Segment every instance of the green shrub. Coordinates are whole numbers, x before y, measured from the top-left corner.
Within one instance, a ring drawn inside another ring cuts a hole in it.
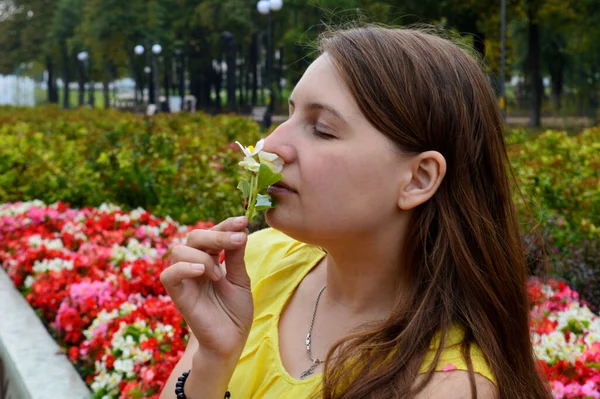
[[[255,143],[261,136],[259,126],[248,118],[229,115],[209,116],[203,113],[170,115],[162,114],[149,118],[112,110],[79,110],[63,111],[51,105],[32,109],[0,107],[0,203],[36,199],[46,202],[65,201],[76,207],[88,205],[97,206],[104,202],[111,202],[128,209],[140,206],[160,216],[169,215],[183,223],[192,223],[200,219],[217,221],[243,212],[240,193],[236,189],[239,172],[238,163],[241,153],[233,142],[238,140],[246,144]]]

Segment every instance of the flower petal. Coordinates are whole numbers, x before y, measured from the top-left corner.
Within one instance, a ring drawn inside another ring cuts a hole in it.
[[[241,142],[236,141],[236,143],[241,149],[246,157],[251,157],[253,155],[251,151],[240,143]]]
[[[276,154],[264,151],[257,153],[261,164],[268,166],[274,173],[279,173],[282,171],[284,163],[283,159]]]
[[[256,161],[253,157],[245,157],[243,161],[239,162],[239,166],[241,166],[247,170],[254,172],[258,172],[260,168],[260,163]]]
[[[264,139],[262,139],[258,141],[255,146],[254,151],[252,151],[252,155],[255,155],[261,152],[264,147]]]

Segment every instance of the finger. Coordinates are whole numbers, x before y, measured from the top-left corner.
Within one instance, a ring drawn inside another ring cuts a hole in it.
[[[227,273],[226,278],[232,283],[245,288],[250,289],[250,279],[247,273],[244,258],[245,251],[247,240],[247,234],[244,232],[244,243],[238,248],[225,250],[225,261]]]
[[[243,216],[237,217],[231,217],[226,219],[220,223],[211,228],[211,230],[218,231],[241,231],[245,229],[248,225],[248,221],[247,217]]]
[[[172,265],[163,271],[160,276],[160,280],[163,286],[171,298],[175,301],[179,300],[182,294],[183,288],[182,282],[186,279],[196,278],[203,275],[206,269],[205,265],[201,264],[185,262],[179,262]]]
[[[242,231],[228,231],[198,230],[194,230],[187,237],[186,245],[200,250],[208,252],[212,255],[217,255],[222,249],[238,249],[244,242],[246,233]]]
[[[216,281],[220,280],[224,275],[223,271],[211,256],[205,252],[185,245],[178,245],[173,247],[172,251],[171,260],[174,264],[182,262],[187,263],[197,263],[205,265],[205,273],[211,280]]]

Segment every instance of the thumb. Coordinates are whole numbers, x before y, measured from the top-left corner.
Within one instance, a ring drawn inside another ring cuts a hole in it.
[[[248,234],[244,233],[243,243],[238,248],[225,250],[226,277],[231,283],[245,288],[250,289],[250,279],[247,272],[244,258],[246,246],[247,244]]]

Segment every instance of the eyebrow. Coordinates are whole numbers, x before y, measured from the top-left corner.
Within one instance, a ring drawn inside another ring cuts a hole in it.
[[[305,108],[309,110],[319,110],[326,111],[330,113],[334,116],[341,120],[342,122],[346,122],[341,113],[331,106],[326,104],[312,102],[307,104],[306,103]],[[289,104],[294,107],[295,107],[295,102],[291,99],[289,99]]]

